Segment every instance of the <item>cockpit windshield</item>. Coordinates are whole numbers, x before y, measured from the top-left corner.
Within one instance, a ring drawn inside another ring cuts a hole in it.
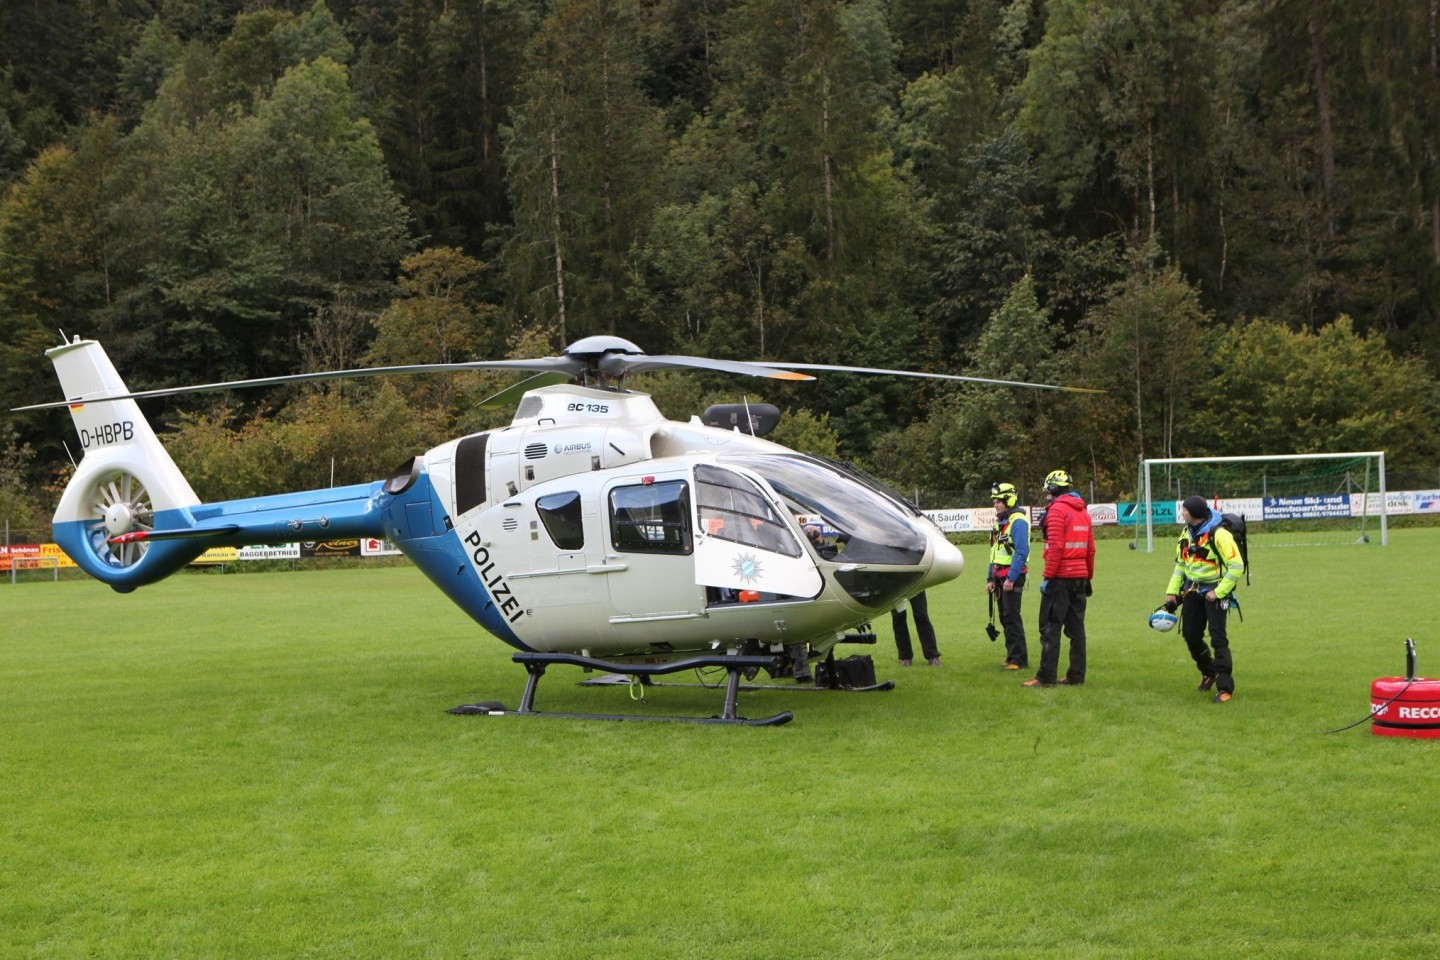
[[[813,455],[809,458],[817,460],[833,468],[851,478],[867,486],[888,499],[892,500],[904,511],[915,516],[923,515],[918,507],[904,496],[870,474],[851,463],[832,459],[824,456]]]
[[[836,531],[841,550],[837,560],[842,563],[887,564],[915,566],[923,560],[927,542],[924,532],[902,513],[904,508],[892,498],[856,476],[850,476],[841,468],[804,456],[760,454],[722,458],[722,462],[749,469],[765,479],[793,513],[822,516],[827,527]]]

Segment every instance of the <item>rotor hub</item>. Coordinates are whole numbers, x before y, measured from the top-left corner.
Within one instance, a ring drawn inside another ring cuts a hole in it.
[[[105,508],[103,518],[104,526],[108,535],[113,537],[132,531],[134,527],[134,514],[129,504],[125,503],[114,503]]]

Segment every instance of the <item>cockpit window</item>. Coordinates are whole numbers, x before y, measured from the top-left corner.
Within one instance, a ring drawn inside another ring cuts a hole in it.
[[[883,496],[894,501],[907,512],[916,516],[923,515],[921,510],[910,500],[881,481],[852,463],[839,461],[824,456],[814,456],[813,458],[864,484]]]
[[[643,553],[690,554],[692,549],[688,486],[683,480],[656,483],[631,485],[614,488],[610,495],[610,522],[612,539],[616,548],[623,551]]]
[[[565,550],[580,550],[584,545],[581,495],[572,491],[542,496],[536,500],[537,511],[549,535],[558,548]]]
[[[926,534],[906,515],[908,511],[892,498],[839,468],[808,457],[769,454],[724,458],[723,462],[750,469],[763,478],[785,502],[785,506],[794,513],[823,517],[826,526],[835,530],[841,549],[836,560],[841,563],[887,564],[913,566],[921,563],[927,546]]]
[[[791,557],[801,556],[801,549],[793,534],[758,486],[750,479],[733,471],[702,464],[695,467],[697,509],[700,525],[711,536]]]

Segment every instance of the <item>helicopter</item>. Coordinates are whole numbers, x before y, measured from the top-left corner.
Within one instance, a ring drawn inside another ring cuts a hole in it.
[[[67,399],[17,410],[68,407],[83,454],[53,516],[54,540],[86,573],[125,594],[184,568],[211,547],[365,538],[388,540],[476,623],[512,648],[529,676],[518,710],[493,700],[456,707],[457,713],[770,725],[788,723],[790,711],[753,719],[738,714],[738,692],[767,687],[751,683],[760,673],[797,682],[782,689],[890,689],[893,682],[855,687],[835,682],[834,648],[843,641],[871,642],[870,619],[962,574],[964,555],[916,506],[853,466],[791,450],[762,436],[780,417],[770,405],[722,405],[684,423],[665,418],[648,395],[626,388],[630,375],[660,369],[695,368],[783,380],[814,380],[805,370],[890,374],[1085,392],[1082,388],[869,368],[648,355],[623,337],[593,336],[576,341],[557,357],[331,371],[131,393],[98,341],[77,337],[47,351]],[[450,440],[399,465],[387,478],[361,484],[210,503],[201,502],[145,418],[136,402],[149,397],[349,377],[480,369],[525,371],[532,376],[485,403],[518,402],[510,425]],[[537,685],[549,666],[564,664],[607,675],[590,681],[658,685],[654,677],[684,670],[724,670],[727,678],[723,711],[710,717],[548,712],[535,709]],[[829,680],[817,686],[811,665],[823,657]]]

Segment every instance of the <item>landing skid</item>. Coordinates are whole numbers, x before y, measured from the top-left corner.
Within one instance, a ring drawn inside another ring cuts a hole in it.
[[[728,655],[700,656],[662,664],[620,664],[582,656],[557,653],[517,653],[511,658],[526,668],[529,677],[518,710],[508,710],[503,704],[492,701],[458,706],[447,711],[457,715],[519,716],[620,721],[672,722],[756,726],[778,726],[789,722],[794,715],[787,710],[765,718],[750,719],[738,715],[738,695],[741,676],[747,671],[778,668],[779,658],[770,656]],[[579,666],[586,669],[639,677],[644,681],[651,676],[707,667],[725,668],[728,677],[722,715],[706,717],[547,712],[534,709],[534,700],[539,681],[549,666],[554,664]]]
[[[896,683],[891,679],[858,687],[842,682],[835,668],[835,651],[829,651],[825,657],[825,665],[829,667],[816,676],[815,681],[810,684],[741,684],[736,689],[748,692],[757,689],[779,689],[783,691],[840,691],[846,694],[870,694],[896,688]],[[622,672],[583,679],[575,687],[618,687],[623,684],[627,687],[632,680]],[[641,674],[641,682],[647,687],[702,687],[708,689],[717,689],[721,684],[655,681]],[[841,643],[874,643],[877,639],[875,633],[847,633]],[[730,671],[730,678],[734,677],[734,671]]]
[[[834,667],[835,660],[833,650],[827,654],[825,662],[828,668],[819,682],[804,685],[772,683],[768,684],[740,683],[736,689],[740,691],[792,691],[821,692],[834,691],[859,693],[888,691],[894,689],[895,683],[892,679],[869,685],[850,685],[843,683]],[[632,679],[623,673],[610,673],[603,676],[586,679],[576,684],[582,686],[602,686],[629,685]],[[720,685],[701,682],[667,682],[653,681],[642,675],[641,680],[645,686],[654,687],[699,688],[716,689]],[[848,634],[842,642],[861,643],[875,643],[874,634]]]
[[[895,683],[892,679],[872,685],[861,686],[827,685],[750,684],[745,683],[739,684],[737,689],[742,692],[759,691],[804,692],[834,692],[853,693],[882,692],[894,689]],[[650,682],[645,686],[663,688],[698,688],[717,689],[719,685],[694,682]],[[612,679],[601,677],[582,681],[577,685],[594,686],[614,685],[621,683],[629,683],[628,678]]]

